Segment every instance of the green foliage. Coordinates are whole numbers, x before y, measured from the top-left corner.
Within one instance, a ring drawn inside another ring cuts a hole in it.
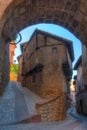
[[[14,64],[10,67],[10,71],[11,71],[15,74],[17,75],[18,71],[18,64]]]

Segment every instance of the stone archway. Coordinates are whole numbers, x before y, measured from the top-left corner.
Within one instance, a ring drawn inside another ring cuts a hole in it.
[[[13,0],[4,0],[4,2],[3,2],[0,0],[1,4],[0,12],[0,39],[2,44],[0,44],[1,56],[0,54],[1,59],[5,58],[2,61],[1,70],[1,86],[6,86],[8,79],[8,75],[9,70],[8,68],[7,70],[7,65],[9,69],[8,52],[8,44],[5,43],[7,43],[14,38],[14,37],[19,31],[28,26],[33,25],[39,23],[51,23],[63,26],[64,27],[74,34],[76,37],[80,39],[83,44],[84,45],[83,50],[85,50],[85,53],[83,53],[83,73],[84,71],[85,72],[87,64],[86,57],[87,49],[86,51],[87,39],[87,33],[86,35],[87,29],[87,2],[84,1],[86,0],[60,0],[55,0],[55,3],[54,0]],[[5,84],[3,84],[4,82],[5,79]],[[86,81],[85,79],[85,83],[86,85]],[[86,78],[86,73],[85,76]],[[84,77],[84,73],[83,74]],[[6,68],[6,71],[5,69]]]

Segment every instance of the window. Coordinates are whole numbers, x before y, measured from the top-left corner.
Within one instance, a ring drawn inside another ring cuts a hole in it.
[[[53,53],[57,53],[57,47],[53,47],[52,50]]]

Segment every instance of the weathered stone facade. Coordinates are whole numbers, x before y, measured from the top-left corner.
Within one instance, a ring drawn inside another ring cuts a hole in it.
[[[82,73],[82,57],[81,55],[77,62],[75,66],[75,68],[77,71],[76,87],[76,106],[77,112],[81,113],[85,115],[87,115],[87,97],[86,99],[87,95],[87,90],[83,80]]]
[[[54,0],[18,0],[3,0],[5,1],[0,0],[0,47],[1,49],[3,45],[3,49],[0,51],[4,51],[0,56],[1,59],[3,53],[3,58],[4,56],[5,47],[4,44],[10,42],[18,32],[28,26],[33,25],[39,23],[51,23],[65,27],[67,29],[74,34],[77,38],[81,40],[81,42],[85,45],[87,45],[87,14],[87,2],[84,0],[75,0],[71,1],[65,0],[58,1],[60,0],[55,0],[55,3]],[[2,80],[3,83],[6,79],[5,78],[4,72],[2,72],[4,76],[3,77],[4,81]],[[2,66],[4,66],[4,64],[3,62],[1,66],[0,64],[0,70],[2,70]],[[85,78],[84,74],[83,75],[85,79],[86,79],[87,79],[87,74]],[[9,74],[8,72],[7,74],[8,76],[5,77],[9,77]],[[2,87],[4,86],[0,84],[1,88]],[[87,61],[87,56],[86,59],[83,60]],[[8,67],[8,71],[9,73],[9,68]],[[83,68],[85,67],[83,64]],[[85,71],[84,69],[84,72],[82,73],[86,72]],[[86,84],[87,86],[87,83]]]
[[[17,81],[21,83],[22,83],[23,78],[22,77],[22,70],[23,58],[21,54],[18,58],[19,65],[18,66],[18,72]]]
[[[75,34],[75,36],[82,40],[82,41],[85,45],[87,40],[86,37],[86,33],[85,33],[87,29],[86,25],[87,23],[87,18],[86,14],[87,8],[87,2],[84,1],[86,0],[75,0],[71,1],[65,0],[61,0],[61,3],[59,0],[55,0],[55,2],[52,0],[32,0],[26,1],[28,0],[4,0],[4,2],[3,2],[0,0],[1,5],[0,3],[1,9],[0,7],[0,12],[1,20],[0,18],[1,26],[1,33],[3,29],[3,35],[4,35],[6,39],[10,38],[12,39],[17,32],[28,26],[39,23],[52,23],[60,25],[66,28],[74,34]],[[8,31],[8,36],[7,34]]]
[[[17,57],[19,63],[18,68],[18,72],[17,81],[21,83],[23,84],[21,85],[25,84],[25,81],[23,79],[24,67],[23,69],[24,63],[24,61],[23,54],[27,45],[27,42],[24,43],[20,45],[20,49],[22,54]]]
[[[51,23],[62,26],[69,30],[71,32],[79,39],[80,39],[84,47],[83,46],[82,65],[83,74],[82,72],[83,80],[84,84],[87,89],[87,82],[87,54],[87,32],[87,4],[86,0],[62,0],[55,0],[55,3],[54,0],[0,0],[0,61],[0,89],[2,90],[1,88],[5,88],[9,80],[9,60],[8,55],[9,55],[8,51],[6,52],[8,44],[20,30],[24,29],[25,27],[40,23]],[[5,59],[5,56],[7,60],[3,60]]]
[[[65,108],[66,104],[66,94],[63,94],[63,95],[55,97],[49,100],[46,101],[48,102],[44,101],[46,102],[37,103],[36,106],[36,112],[38,112],[41,116],[41,120],[44,121],[57,121],[64,120],[66,117],[66,106]]]
[[[28,41],[26,48],[25,46],[24,48],[25,44],[24,42],[23,50],[22,59],[23,59],[22,64],[22,70],[21,75],[18,76],[20,80],[20,76],[23,75],[22,85],[28,88],[37,94],[44,99],[50,100],[46,105],[47,106],[47,104],[52,104],[50,107],[51,111],[53,110],[53,104],[56,104],[60,109],[58,109],[58,113],[60,113],[60,118],[55,117],[55,120],[64,119],[66,112],[67,107],[67,103],[65,103],[65,101],[68,96],[69,89],[68,82],[71,79],[72,75],[72,62],[74,59],[73,49],[71,41],[66,40],[48,33],[39,30],[35,30],[29,42]],[[53,97],[57,97],[58,95],[58,98],[54,100],[52,100]],[[19,67],[20,65],[21,59],[20,61],[19,59]],[[41,105],[42,106],[46,107],[45,106],[45,105]],[[41,109],[45,109],[42,107],[41,107]],[[48,120],[48,117],[45,119]],[[38,108],[39,110],[40,112],[40,108]],[[44,112],[46,111],[48,110],[44,110]]]
[[[1,61],[0,65],[1,69],[0,70],[0,85],[1,93],[0,94],[2,94],[2,90],[3,92],[9,80],[9,73],[10,75],[9,70],[10,72],[9,67],[10,66],[9,59],[9,44],[3,44],[5,45],[1,48],[0,49],[2,49],[0,53],[0,57],[1,55],[0,60]],[[2,53],[3,54],[1,54],[1,53]]]

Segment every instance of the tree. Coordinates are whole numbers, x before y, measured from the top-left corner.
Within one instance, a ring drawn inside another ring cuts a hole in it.
[[[14,73],[16,76],[18,72],[18,64],[14,64],[10,67],[10,71]]]

